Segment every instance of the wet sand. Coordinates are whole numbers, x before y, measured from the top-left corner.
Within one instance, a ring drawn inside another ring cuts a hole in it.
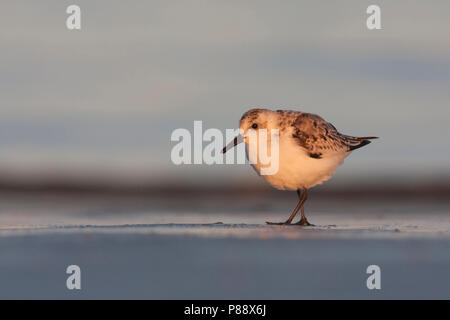
[[[39,197],[3,199],[0,212],[0,298],[64,298],[211,299],[359,299],[450,298],[450,214],[448,202],[404,201],[380,204],[365,201],[355,202],[336,200],[312,202],[316,211],[310,209],[308,218],[317,227],[269,226],[263,222],[283,220],[292,201],[271,202],[270,206],[247,208],[239,201],[213,209],[216,204],[205,204],[196,208],[170,205],[164,208],[153,201],[124,201],[116,199],[52,199]],[[66,289],[66,267],[72,264],[80,265],[82,272],[82,291],[70,291]],[[381,266],[381,290],[368,290],[366,286],[366,267],[373,264]]]

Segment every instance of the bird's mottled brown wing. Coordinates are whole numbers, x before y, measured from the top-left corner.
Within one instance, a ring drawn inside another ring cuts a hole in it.
[[[348,136],[339,133],[335,127],[330,123],[326,122],[324,119],[317,115],[308,113],[300,113],[292,125],[293,127],[293,137],[301,147],[303,147],[310,157],[319,159],[334,153],[348,152],[367,144],[371,142],[365,138],[361,138]]]

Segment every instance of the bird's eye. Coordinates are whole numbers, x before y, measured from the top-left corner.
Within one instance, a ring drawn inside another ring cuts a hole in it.
[[[252,126],[253,129],[257,129],[258,128],[258,124],[254,123]]]

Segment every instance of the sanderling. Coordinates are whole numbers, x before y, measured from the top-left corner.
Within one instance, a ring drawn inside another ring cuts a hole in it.
[[[299,198],[299,202],[287,220],[279,223],[267,222],[267,224],[284,225],[290,224],[300,209],[301,211],[301,220],[295,224],[303,226],[311,226],[305,216],[303,206],[307,198],[307,190],[330,179],[337,168],[352,151],[368,144],[377,137],[360,137],[350,136],[339,133],[335,127],[319,116],[314,114],[296,111],[284,110],[251,109],[240,118],[240,135],[222,149],[223,153],[244,140],[248,152],[249,144],[254,143],[248,137],[251,132],[259,136],[259,130],[264,129],[268,131],[278,129],[279,145],[279,168],[275,174],[262,176],[266,181],[277,189],[286,190],[296,190]],[[261,167],[258,163],[251,163],[255,170],[261,175]]]

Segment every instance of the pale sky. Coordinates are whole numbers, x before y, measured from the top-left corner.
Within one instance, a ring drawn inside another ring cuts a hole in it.
[[[300,110],[319,114],[347,135],[380,135],[380,140],[352,154],[340,170],[342,179],[356,175],[388,175],[402,173],[437,174],[450,172],[449,128],[450,118],[450,1],[440,1],[338,1],[77,1],[82,13],[82,30],[70,31],[65,27],[66,8],[72,1],[20,1],[4,0],[0,5],[0,172],[32,173],[105,172],[134,178],[169,175],[175,178],[197,176],[238,178],[252,169],[244,166],[176,167],[170,162],[171,132],[177,128],[192,128],[194,120],[204,120],[204,128],[235,128],[242,113],[253,107]],[[382,30],[369,31],[366,27],[366,6],[375,3],[381,6]]]

